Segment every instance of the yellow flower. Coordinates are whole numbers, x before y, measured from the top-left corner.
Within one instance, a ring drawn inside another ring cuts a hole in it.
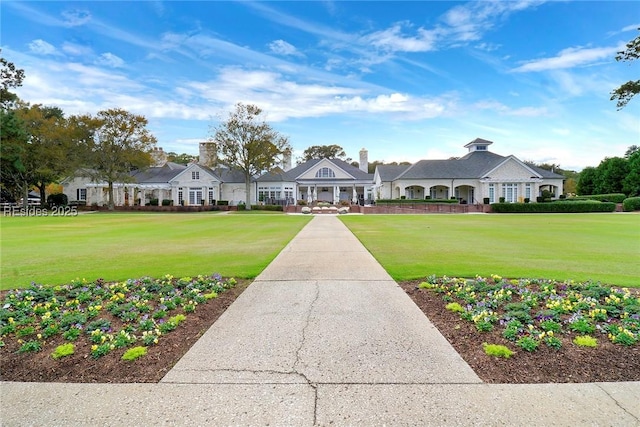
[[[554,333],[553,331],[548,331],[547,334],[549,337],[553,337]]]
[[[97,350],[98,346],[94,344],[93,346],[92,344],[91,350],[93,351]]]

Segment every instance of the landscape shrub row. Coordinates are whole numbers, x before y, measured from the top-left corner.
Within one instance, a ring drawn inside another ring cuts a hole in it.
[[[590,200],[578,201],[570,203],[563,202],[541,203],[497,203],[491,204],[491,210],[495,213],[576,213],[599,212],[614,212],[616,208],[616,204],[612,202],[601,202]]]
[[[633,197],[625,199],[622,203],[623,203],[623,211],[628,212],[636,211],[640,210],[640,197]]]
[[[623,201],[628,197],[622,193],[612,193],[610,194],[602,194],[579,196],[572,197],[565,200],[569,201],[588,200],[593,200],[603,202],[623,203]]]
[[[283,211],[283,206],[279,205],[251,205],[251,210],[273,211]],[[246,208],[245,204],[240,204],[239,203],[238,208],[239,211],[246,210]]]

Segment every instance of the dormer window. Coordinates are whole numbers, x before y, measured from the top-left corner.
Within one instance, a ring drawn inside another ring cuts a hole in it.
[[[485,145],[477,145],[476,147],[476,151],[487,151],[487,146]]]
[[[323,167],[317,171],[315,177],[318,178],[335,178],[335,174],[333,170],[327,167]]]
[[[200,171],[192,171],[192,180],[199,180],[200,177],[199,172]]]

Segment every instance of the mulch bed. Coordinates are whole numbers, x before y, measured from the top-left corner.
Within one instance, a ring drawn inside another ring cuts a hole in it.
[[[640,346],[626,347],[614,344],[605,339],[600,339],[598,348],[581,348],[574,345],[565,337],[561,350],[554,350],[542,345],[536,352],[530,353],[517,349],[496,331],[479,333],[471,323],[461,320],[458,315],[445,309],[445,304],[437,294],[416,287],[419,281],[399,283],[400,285],[484,382],[491,383],[565,383],[631,381],[640,381]],[[250,284],[244,281],[238,283],[236,287],[203,304],[181,324],[177,330],[162,337],[162,345],[149,347],[147,355],[132,362],[125,362],[120,359],[123,351],[113,351],[97,360],[89,356],[91,344],[87,341],[76,341],[76,354],[55,361],[49,356],[54,348],[65,341],[60,336],[58,341],[52,339],[42,351],[35,353],[16,354],[17,344],[7,343],[0,351],[0,381],[80,382],[87,383],[154,383],[160,380],[218,318],[235,299]],[[509,360],[487,356],[482,347],[483,342],[506,345],[517,352]]]
[[[399,284],[482,380],[488,383],[574,383],[595,382],[640,381],[640,345],[628,347],[611,343],[606,337],[598,338],[598,348],[577,347],[568,338],[564,336],[562,348],[556,350],[543,345],[534,352],[527,352],[518,348],[514,344],[502,337],[500,331],[478,332],[472,322],[461,320],[458,314],[445,309],[446,304],[436,292],[416,288],[420,281],[412,281]],[[516,353],[508,359],[486,356],[482,345],[484,343],[505,345]]]

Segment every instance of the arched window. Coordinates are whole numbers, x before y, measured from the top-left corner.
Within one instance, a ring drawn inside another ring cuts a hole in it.
[[[335,174],[333,170],[327,167],[323,167],[317,171],[315,177],[318,178],[335,178]]]

